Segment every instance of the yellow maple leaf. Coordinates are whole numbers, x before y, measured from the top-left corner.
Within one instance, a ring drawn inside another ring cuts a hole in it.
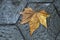
[[[45,25],[43,26],[47,28],[47,25],[46,18],[50,16],[47,12],[44,11],[46,10],[42,10],[38,12],[33,11],[31,8],[25,8],[25,10],[21,13],[22,15],[22,19],[21,24],[25,24],[25,23],[29,22],[30,30],[30,34],[32,35],[34,31],[38,28],[39,28],[39,26],[40,24]]]

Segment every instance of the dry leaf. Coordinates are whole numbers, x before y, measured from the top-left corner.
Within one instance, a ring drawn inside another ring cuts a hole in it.
[[[25,10],[21,13],[23,17],[22,18],[21,24],[27,23],[30,19],[31,17],[34,13],[32,9],[30,8],[25,8]]]
[[[37,14],[35,13],[32,17],[30,21],[29,20],[30,32],[31,36],[32,34],[39,26],[39,20],[37,18]]]
[[[23,24],[29,22],[30,30],[30,34],[32,35],[34,31],[38,28],[39,28],[39,27],[40,24],[45,25],[43,26],[47,28],[47,25],[46,18],[50,16],[47,12],[44,11],[46,10],[41,10],[40,12],[36,12],[34,11],[30,8],[25,8],[25,9],[22,13],[22,19],[21,24]]]
[[[43,25],[44,25],[45,28],[47,28],[47,23],[46,18],[50,16],[47,12],[44,11],[46,10],[44,10],[40,11],[37,15],[38,19],[39,17],[39,22]]]

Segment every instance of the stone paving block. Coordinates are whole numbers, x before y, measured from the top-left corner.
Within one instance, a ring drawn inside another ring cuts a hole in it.
[[[0,25],[0,40],[24,40],[17,27],[13,25]]]
[[[56,40],[51,36],[49,35],[46,28],[45,28],[41,25],[33,34],[32,39],[35,40]]]
[[[2,1],[2,3],[0,5],[0,24],[11,24],[16,23],[16,22],[18,19],[20,15],[19,16],[20,10],[21,12],[24,8],[27,2],[26,0],[6,0]]]
[[[59,17],[60,15],[60,0],[55,0],[54,4],[58,12]]]
[[[47,18],[48,28],[47,29],[43,27],[45,26],[41,25],[33,34],[32,37],[30,36],[29,31],[29,25],[27,24],[21,25],[23,26],[19,25],[18,25],[22,31],[26,39],[27,40],[55,40],[55,38],[60,29],[59,30],[60,26],[60,19],[53,5],[49,3],[42,3],[44,4],[36,3],[30,3],[30,5],[29,3],[27,7],[29,7],[36,11],[42,10],[46,10],[46,12],[47,12],[51,15],[49,16],[51,17]]]
[[[53,0],[27,0],[30,2],[53,2]]]
[[[60,24],[60,20],[59,22],[60,19],[56,11],[56,10],[52,4],[48,3],[44,4],[46,3],[42,4],[36,4],[32,3],[27,6],[30,7],[34,10],[38,11],[39,10],[45,10],[51,15],[49,16],[51,17],[47,18],[48,28],[48,32],[47,33],[54,37],[55,37],[55,35],[59,32],[60,28],[59,30],[60,26],[59,28]],[[33,6],[32,7],[32,5],[33,5]]]
[[[19,24],[17,25],[22,32],[25,38],[25,40],[32,40],[32,39],[29,32],[29,25],[28,24],[22,25]]]

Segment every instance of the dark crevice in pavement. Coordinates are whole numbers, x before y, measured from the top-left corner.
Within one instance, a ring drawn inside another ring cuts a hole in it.
[[[15,26],[13,25],[17,26],[14,24],[0,24],[0,26]]]
[[[28,2],[31,3],[42,3],[40,4],[45,3],[54,3],[52,2]]]
[[[10,25],[16,25],[14,24],[0,24],[1,26]]]
[[[53,5],[54,7],[59,17],[60,17],[60,15],[54,3]]]
[[[25,40],[25,38],[21,30],[17,25],[20,23],[21,19],[20,20],[21,16],[22,15],[20,15],[16,23],[16,25],[20,33],[24,40]],[[23,11],[23,10],[22,9],[22,11]]]
[[[29,3],[28,1],[25,7],[26,9]]]
[[[21,14],[16,22],[16,25],[20,33],[24,40],[26,40],[26,39],[21,30],[17,25],[20,24],[21,18]],[[24,8],[26,8],[28,4],[28,1],[27,3]],[[24,11],[24,10],[25,9],[21,10]]]
[[[16,22],[16,24],[20,23],[18,22],[21,21],[20,17],[21,19],[21,14]],[[24,8],[26,8],[28,4],[28,2],[27,2]],[[22,12],[24,10],[23,8]]]
[[[16,20],[16,24],[18,24],[20,20],[20,16],[19,15],[17,22]]]
[[[24,40],[26,40],[20,28],[16,25],[20,33]]]
[[[20,23],[21,19],[20,20],[21,16],[21,14],[16,22],[16,25],[20,33],[23,38],[23,40],[25,40],[25,38],[21,30],[17,25]],[[24,8],[25,8],[25,7],[24,6]],[[23,10],[22,9],[22,11],[23,11]]]
[[[18,21],[17,19],[16,25],[20,33],[24,40],[25,40],[25,38],[20,28],[17,26],[20,22],[19,22],[21,19],[20,20],[21,16],[19,16]]]
[[[60,15],[54,3],[53,5],[54,7],[59,17],[60,17]],[[56,40],[57,36],[59,35],[60,31],[56,34],[55,40]]]

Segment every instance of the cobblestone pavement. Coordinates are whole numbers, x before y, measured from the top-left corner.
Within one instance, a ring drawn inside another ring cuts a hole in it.
[[[60,40],[60,0],[0,0],[0,40]],[[36,11],[41,10],[45,10],[51,15],[49,16],[51,17],[47,18],[48,28],[47,29],[42,26],[44,25],[40,25],[40,27],[34,32],[32,36],[30,36],[29,31],[29,24],[28,23],[23,25],[19,24],[19,23],[21,19],[21,15],[19,13],[25,9],[23,8],[26,8],[29,7]]]

